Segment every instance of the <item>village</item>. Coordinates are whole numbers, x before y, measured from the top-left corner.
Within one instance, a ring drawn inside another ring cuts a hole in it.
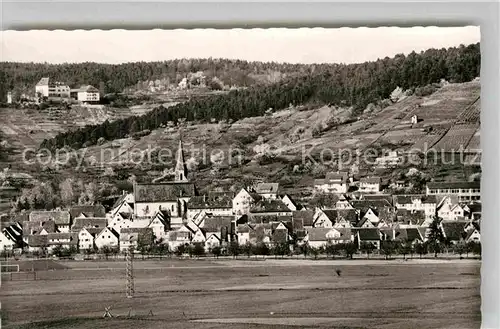
[[[428,182],[425,194],[384,194],[380,177],[370,176],[360,178],[357,192],[349,192],[349,186],[355,182],[349,172],[329,172],[324,179],[314,180],[314,190],[325,195],[335,195],[337,201],[313,208],[299,204],[289,194],[281,194],[279,183],[263,182],[243,188],[238,193],[215,191],[199,196],[195,183],[189,181],[182,144],[179,140],[173,181],[164,182],[156,180],[152,183],[135,183],[131,194],[124,192],[107,213],[102,205],[81,205],[47,211],[32,210],[25,221],[15,223],[3,229],[0,235],[0,248],[4,254],[23,254],[41,256],[58,256],[80,254],[87,258],[96,253],[108,255],[122,253],[132,250],[138,253],[151,253],[159,249],[180,255],[187,254],[237,255],[242,253],[287,255],[293,252],[316,254],[343,250],[349,257],[358,251],[383,254],[443,252],[443,246],[464,246],[459,253],[480,250],[480,232],[481,210],[479,182]]]

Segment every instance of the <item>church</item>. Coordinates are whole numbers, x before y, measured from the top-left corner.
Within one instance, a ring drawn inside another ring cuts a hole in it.
[[[184,158],[184,154],[182,144],[182,140],[180,140],[178,149],[176,155],[176,163],[174,177],[174,181],[158,183],[134,184],[134,191],[135,203],[134,212],[135,218],[146,218],[155,216],[159,211],[166,212],[170,215],[170,226],[174,229],[180,227],[186,221],[187,209],[187,204],[191,197],[197,194],[196,189],[194,184],[189,182],[187,176],[187,170]]]

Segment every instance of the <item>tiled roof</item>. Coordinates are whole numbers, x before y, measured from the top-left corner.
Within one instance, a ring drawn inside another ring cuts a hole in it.
[[[84,229],[94,237],[98,234],[104,229],[102,228],[86,228]]]
[[[284,229],[275,229],[272,234],[271,239],[271,241],[275,243],[279,243],[286,242],[287,240],[288,234],[288,230]]]
[[[77,232],[81,230],[83,228],[98,228],[102,229],[106,227],[107,223],[107,219],[104,217],[87,217],[83,218],[76,218],[73,223],[71,227],[71,230]]]
[[[83,213],[89,216],[90,217],[105,217],[106,213],[104,206],[100,204],[96,205],[82,205],[74,206],[69,208],[69,212],[72,219]]]
[[[232,208],[232,197],[228,195],[219,195],[207,196],[195,196],[191,197],[188,203],[188,209],[211,209]]]
[[[340,172],[334,173],[336,172],[328,172],[325,177],[325,181],[332,181],[332,180],[336,181],[340,181],[344,183],[347,182],[349,175],[348,177],[348,173],[344,172]]]
[[[202,228],[207,232],[220,232],[223,228],[228,231],[229,233],[231,229],[231,225],[233,218],[232,216],[211,216],[213,217],[208,217],[204,219],[203,226]]]
[[[279,183],[265,183],[261,182],[263,183],[257,183],[254,188],[255,192],[255,193],[262,194],[267,194],[272,193],[276,194],[278,191],[279,187]]]
[[[415,200],[421,200],[422,203],[431,204],[437,204],[437,199],[435,195],[415,194],[407,194],[405,195],[395,195],[393,196],[394,204],[412,204],[414,199]]]
[[[465,227],[468,223],[465,221],[449,221],[443,220],[441,223],[445,237],[449,240],[454,241],[458,241],[466,237]]]
[[[461,189],[459,188],[468,189],[479,189],[480,187],[480,181],[470,182],[462,181],[464,182],[429,182],[426,186],[430,189]]]
[[[55,232],[57,233],[48,233],[47,236],[47,243],[50,245],[64,244],[65,245],[69,244],[70,245],[74,245],[78,244],[78,233],[73,232],[67,233]],[[69,242],[53,241],[54,239],[59,239],[70,240]]]
[[[45,221],[52,220],[54,221],[56,225],[69,225],[70,223],[70,213],[67,211],[32,211],[29,216],[29,220],[32,221]]]
[[[351,205],[356,209],[360,210],[363,214],[369,209],[377,209],[385,207],[391,207],[391,204],[386,200],[351,200]]]
[[[31,247],[45,247],[49,244],[48,243],[47,235],[28,235],[28,245]]]
[[[412,211],[405,209],[398,209],[396,213],[397,219],[397,221],[402,223],[416,225],[422,225],[425,220],[425,212],[422,210]]]
[[[174,201],[181,197],[191,197],[196,195],[195,185],[191,183],[159,183],[157,184],[136,184],[134,187],[135,202],[151,202]]]
[[[326,241],[326,234],[333,229],[329,228],[309,228],[308,230],[307,228],[308,236],[308,240],[311,241]]]
[[[37,86],[48,86],[49,84],[49,79],[48,77],[45,77],[41,78],[37,84]]]
[[[239,224],[241,225],[237,225],[236,230],[237,233],[247,233],[254,229],[250,225],[246,224]]]
[[[362,177],[360,180],[361,183],[376,184],[380,184],[381,182],[381,178],[379,177]]]
[[[386,200],[388,203],[392,205],[393,200],[392,195],[386,194],[363,194],[362,197],[363,200],[371,201],[382,200]]]
[[[358,214],[356,210],[357,209],[337,209],[337,213],[338,219],[339,220],[342,218],[354,225],[357,223],[358,219]]]
[[[312,210],[298,210],[300,211],[296,211],[292,212],[292,217],[294,222],[296,221],[300,221],[302,222],[302,226],[312,226],[313,222],[314,211]]]
[[[250,209],[251,214],[252,213],[271,212],[291,212],[289,208],[280,200],[262,200],[258,202]]]
[[[55,232],[55,222],[52,220],[49,220],[45,221],[27,221],[23,222],[22,227],[23,225],[23,235],[26,236],[32,234],[39,234],[44,228],[47,233]]]
[[[406,228],[407,236],[408,241],[411,241],[412,242],[416,240],[423,241],[423,238],[420,231],[419,232],[418,228]]]
[[[358,236],[359,234],[359,239],[362,241],[371,241],[380,240],[380,236],[379,234],[380,232],[378,228],[354,228],[352,229]]]

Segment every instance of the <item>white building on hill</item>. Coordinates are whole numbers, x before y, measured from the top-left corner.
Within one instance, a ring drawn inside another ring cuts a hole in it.
[[[50,98],[48,97],[61,98],[70,98],[70,87],[62,82],[57,82],[51,81],[48,77],[40,78],[40,81],[36,84],[35,89],[35,95]]]

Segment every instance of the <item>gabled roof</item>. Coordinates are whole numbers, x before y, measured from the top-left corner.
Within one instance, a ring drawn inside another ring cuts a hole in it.
[[[211,209],[232,208],[232,202],[233,198],[229,195],[214,195],[208,196],[205,195],[201,196],[195,196],[191,197],[188,203],[188,209]]]
[[[167,183],[145,184],[134,184],[134,190],[135,202],[154,202],[171,201],[175,201],[179,198],[184,197],[191,197],[196,195],[195,187],[193,183],[186,183],[177,182],[173,183]]]
[[[373,201],[381,200],[385,200],[390,204],[392,205],[393,199],[392,195],[386,194],[363,194],[362,196],[362,200]]]
[[[371,241],[380,240],[380,230],[377,228],[352,228],[352,231],[356,233],[361,241]]]
[[[381,182],[381,178],[379,177],[374,176],[372,177],[362,177],[360,180],[361,183],[374,184],[380,184]]]
[[[107,219],[104,217],[86,217],[84,218],[76,218],[73,223],[71,227],[71,231],[77,232],[81,230],[83,228],[97,228],[102,230],[102,229],[106,227],[107,223]]]
[[[48,86],[49,84],[49,79],[48,77],[44,77],[39,80],[39,82],[35,85],[40,86]]]
[[[47,235],[27,235],[28,239],[27,238],[28,242],[27,242],[30,247],[45,247],[49,244],[48,243]]]
[[[240,224],[236,226],[236,232],[239,233],[248,233],[253,230],[254,230],[252,226],[248,224]]]
[[[100,204],[96,204],[98,205],[83,205],[73,206],[69,208],[69,212],[72,219],[73,219],[82,213],[86,214],[90,217],[105,217],[106,213],[104,206]]]
[[[96,88],[90,85],[82,85],[84,86],[80,86],[80,88],[72,91],[85,92],[98,92],[100,91]]]
[[[393,200],[394,205],[399,204],[412,204],[414,200],[419,200],[423,203],[428,204],[437,204],[437,199],[435,195],[415,194],[406,194],[404,195],[394,195],[393,198],[394,202]]]
[[[350,202],[353,207],[354,208],[360,210],[363,215],[369,209],[377,209],[387,207],[392,207],[392,205],[386,200],[353,200]]]
[[[274,193],[274,194],[278,193],[279,185],[279,183],[266,183],[260,182],[262,183],[257,183],[254,188],[255,192],[255,193],[262,194],[267,194]]]
[[[275,243],[279,243],[286,242],[288,239],[288,230],[286,229],[275,229],[272,234],[271,239],[271,241]]]
[[[34,235],[39,234],[44,228],[47,233],[55,232],[55,222],[52,220],[48,220],[46,221],[27,221],[23,222],[23,235],[26,236],[33,234]]]
[[[479,189],[480,187],[480,182],[478,181],[471,182],[464,181],[460,182],[431,182],[427,183],[427,187],[430,189],[461,189],[459,188],[466,189]]]
[[[467,221],[453,221],[455,220],[449,221],[443,220],[441,223],[443,231],[444,234],[447,239],[453,241],[458,241],[465,238],[466,234],[465,229],[466,224],[467,226]]]
[[[23,232],[23,228],[21,224],[19,223],[15,223],[3,229],[2,231],[6,237],[7,237],[13,241],[21,241],[22,239]]]
[[[407,236],[407,240],[411,242],[418,240],[419,241],[423,241],[425,237],[426,236],[422,236],[421,231],[417,229],[419,228],[410,227],[412,228],[408,227],[410,228],[406,228]]]
[[[472,235],[474,232],[478,232],[480,235],[480,231],[476,229],[471,229],[466,232],[465,240],[469,240]]]
[[[250,210],[251,213],[274,212],[291,212],[291,210],[284,204],[282,200],[276,199],[278,200],[262,200],[257,202]]]
[[[342,219],[342,218],[354,225],[357,223],[358,219],[358,213],[356,209],[337,209],[337,215],[338,219]]]
[[[334,183],[336,184],[341,183],[343,184],[347,183],[349,177],[347,172],[340,172],[336,173],[334,172],[330,172],[328,173],[327,173],[324,179],[315,179],[314,181],[314,185],[332,184]]]
[[[111,232],[116,238],[119,238],[119,233],[113,228],[108,227],[103,229],[102,228],[101,232],[100,232],[97,234],[98,236],[102,234],[107,230]]]
[[[204,219],[202,228],[207,232],[221,232],[222,229],[226,229],[228,233],[231,229],[231,225],[233,218],[232,216],[211,216],[213,217],[208,217]]]
[[[313,217],[315,212],[312,210],[300,210],[296,211],[292,211],[292,221],[294,222],[294,226],[297,225],[304,227],[305,226],[312,226],[313,224]],[[295,224],[296,222],[300,222],[302,224]]]
[[[338,213],[336,209],[324,209],[326,210],[322,210],[322,211],[332,223],[334,223],[336,222],[338,217]]]
[[[81,230],[85,230],[94,237],[98,234],[104,229],[102,228],[83,228],[78,232],[81,232]]]
[[[308,240],[311,241],[326,241],[326,235],[330,230],[331,232],[332,228],[309,228],[308,230],[307,228],[308,236]]]
[[[32,221],[46,221],[53,220],[56,225],[69,225],[70,223],[70,213],[67,211],[32,211],[29,216],[29,220]]]

